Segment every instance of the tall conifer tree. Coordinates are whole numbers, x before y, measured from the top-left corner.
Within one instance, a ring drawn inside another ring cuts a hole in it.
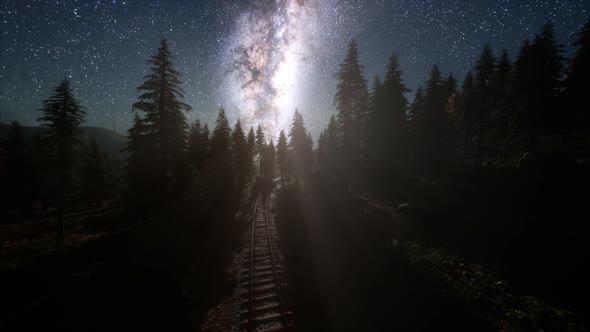
[[[576,121],[577,125],[586,128],[590,127],[590,98],[588,97],[590,93],[590,22],[589,20],[578,34],[573,46],[577,47],[571,62],[565,82],[566,91],[565,96],[567,107],[572,110],[572,120]]]
[[[245,135],[242,128],[239,118],[234,128],[232,135],[232,139],[235,161],[236,169],[238,177],[238,185],[241,187],[246,181],[250,175],[250,173],[252,166],[251,154],[248,147]]]
[[[262,177],[263,175],[263,160],[266,144],[265,136],[260,125],[258,125],[255,136],[256,151],[258,155],[259,159],[260,176]]]
[[[174,58],[171,53],[166,39],[163,39],[157,52],[146,61],[151,65],[150,73],[144,77],[145,82],[137,88],[138,92],[144,92],[138,97],[139,101],[133,104],[133,108],[145,113],[144,123],[147,128],[147,134],[153,137],[153,142],[158,149],[157,167],[159,168],[161,189],[165,194],[171,190],[178,190],[182,183],[182,176],[185,166],[187,126],[184,111],[190,111],[192,107],[179,100],[184,97],[180,79],[181,74],[175,70],[171,61]]]
[[[217,190],[216,194],[225,195],[230,194],[234,184],[235,173],[232,146],[232,131],[225,113],[225,109],[221,108],[218,113],[216,125],[210,140],[211,172],[211,179],[213,184],[215,184],[215,188],[210,188],[213,190]]]
[[[360,63],[357,44],[355,40],[352,40],[349,45],[344,59],[339,66],[339,70],[335,75],[338,82],[334,99],[337,111],[337,119],[340,155],[340,167],[345,169],[349,172],[353,169],[359,167],[363,158],[363,148],[366,138],[367,117],[369,102],[369,96],[367,82],[364,77],[364,68]]]
[[[281,185],[284,180],[284,176],[287,171],[289,154],[287,139],[284,130],[281,130],[279,136],[276,152],[277,163],[279,170],[281,178]]]
[[[80,124],[84,121],[84,109],[75,97],[72,91],[69,80],[65,79],[54,90],[54,94],[44,101],[40,111],[43,112],[43,116],[36,120],[42,123],[42,126],[49,128],[48,135],[44,138],[49,141],[56,153],[52,164],[57,168],[58,178],[58,220],[57,224],[58,230],[57,239],[60,243],[64,241],[64,233],[65,197],[71,174],[70,171],[75,159],[74,146],[81,144],[78,138]]]

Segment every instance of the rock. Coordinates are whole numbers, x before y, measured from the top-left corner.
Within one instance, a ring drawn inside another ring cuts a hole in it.
[[[394,238],[393,238],[391,242],[393,248],[397,247],[399,244],[398,240]]]
[[[409,208],[409,204],[405,203],[401,203],[403,204],[399,204],[397,208],[397,211],[401,213],[407,213]]]

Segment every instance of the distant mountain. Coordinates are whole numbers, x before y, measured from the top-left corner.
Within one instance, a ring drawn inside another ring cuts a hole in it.
[[[120,134],[108,129],[97,127],[81,126],[81,140],[88,142],[90,138],[94,138],[102,150],[105,151],[121,160],[125,158],[126,154],[120,150],[125,146],[126,136]],[[23,126],[23,132],[27,139],[31,139],[37,133],[42,133],[48,129],[41,127],[31,127]],[[10,124],[0,123],[0,142],[7,140]]]

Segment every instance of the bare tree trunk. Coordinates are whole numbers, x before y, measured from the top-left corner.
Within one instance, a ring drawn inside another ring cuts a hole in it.
[[[65,198],[66,166],[65,155],[66,151],[65,142],[60,142],[59,161],[59,179],[58,200],[57,223],[57,241],[59,244],[63,243],[65,238],[64,233],[64,219],[65,211],[64,202]]]
[[[63,243],[65,238],[64,233],[64,196],[63,185],[64,184],[60,183],[60,187],[58,201],[57,222],[57,241],[59,244]]]

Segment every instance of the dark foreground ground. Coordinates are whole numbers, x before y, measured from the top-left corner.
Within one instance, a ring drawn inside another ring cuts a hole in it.
[[[567,172],[546,179],[542,171],[535,173],[511,170],[465,171],[435,181],[407,180],[394,182],[380,199],[388,199],[390,207],[359,194],[329,174],[316,172],[300,186],[287,185],[278,191],[273,205],[289,282],[287,298],[295,314],[296,331],[494,331],[584,331],[569,322],[584,324],[588,275],[583,268],[587,261],[586,227],[583,222],[584,196],[575,194],[580,186],[587,188],[590,182],[585,171]],[[127,210],[122,210],[87,221],[78,234],[79,241],[69,238],[67,245],[37,256],[14,249],[14,243],[3,242],[0,254],[0,331],[199,331],[212,308],[230,298],[236,282],[228,268],[232,266],[232,254],[240,249],[241,237],[247,226],[251,197],[242,199],[241,206],[215,201],[172,203],[144,216]],[[396,205],[408,202],[408,207],[401,210]],[[549,305],[567,309],[546,310]],[[401,244],[395,247],[394,238]]]
[[[352,194],[323,176],[315,176],[300,191],[292,186],[279,192],[277,222],[281,238],[281,244],[289,275],[290,298],[295,308],[296,316],[296,330],[301,331],[341,330],[358,331],[383,331],[390,330],[413,331],[437,331],[446,330],[485,331],[492,330],[491,326],[481,317],[456,298],[435,287],[422,276],[410,262],[399,247],[392,248],[391,233],[386,230],[391,221],[378,215],[366,213],[364,203]]]
[[[441,248],[448,252],[484,266],[496,275],[509,282],[513,292],[526,296],[534,296],[550,305],[562,308],[572,312],[586,325],[590,306],[588,300],[590,296],[590,270],[586,267],[590,256],[590,243],[587,239],[590,229],[588,221],[588,189],[590,185],[590,167],[586,164],[574,163],[558,156],[520,167],[483,167],[466,165],[453,167],[430,178],[397,178],[384,185],[382,180],[379,185],[380,190],[365,188],[374,197],[393,202],[393,206],[403,203],[409,203],[407,211],[408,222],[401,227],[401,238],[416,241],[429,248]]]
[[[231,262],[234,243],[238,243],[238,229],[230,227],[235,211],[233,207],[223,207],[211,202],[202,202],[201,204],[168,206],[146,218],[129,211],[107,216],[102,222],[128,224],[128,229],[113,231],[99,239],[84,242],[74,247],[55,248],[53,252],[31,258],[12,267],[4,266],[0,276],[0,331],[183,331],[198,330],[209,309],[217,304],[222,295],[232,291],[232,284],[225,269]]]

